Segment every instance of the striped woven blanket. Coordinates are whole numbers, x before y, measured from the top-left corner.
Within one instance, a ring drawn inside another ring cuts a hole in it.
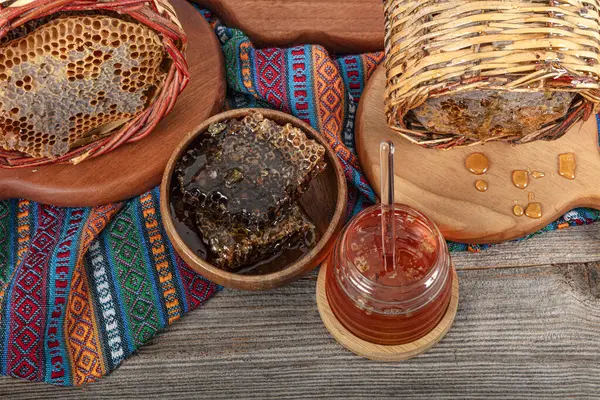
[[[200,306],[219,288],[191,270],[175,253],[164,232],[158,207],[159,191],[155,189],[127,202],[91,208],[60,208],[17,199],[0,202],[0,374],[66,386],[91,382],[108,373],[161,330],[178,320],[183,314]],[[374,201],[375,195],[362,175],[354,150],[354,116],[365,83],[383,57],[381,53],[335,57],[320,46],[306,45],[285,49],[255,49],[243,32],[228,28],[207,11],[201,11],[221,41],[226,60],[229,107],[270,107],[293,114],[309,123],[325,136],[340,157],[350,186],[349,210],[354,213]],[[546,229],[593,222],[600,218],[598,211],[579,209],[569,213]],[[464,250],[468,246],[454,243],[451,249]]]

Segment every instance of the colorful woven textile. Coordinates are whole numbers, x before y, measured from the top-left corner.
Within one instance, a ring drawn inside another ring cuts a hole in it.
[[[176,321],[186,312],[199,306],[219,288],[189,269],[174,252],[161,224],[158,206],[158,188],[126,203],[90,208],[62,208],[38,204],[24,200],[0,201],[0,373],[33,381],[43,381],[59,385],[77,385],[95,380],[108,373],[162,329]]]
[[[158,189],[126,202],[91,208],[61,208],[20,200],[0,201],[0,373],[33,381],[42,381],[59,385],[77,385],[95,380],[112,370],[159,331],[178,320],[184,313],[198,307],[219,288],[194,272],[176,255],[164,232],[158,207]],[[354,150],[354,115],[365,83],[383,57],[381,53],[354,56],[332,57],[323,47],[307,45],[284,49],[256,49],[242,32],[224,26],[208,12],[202,11],[221,41],[226,59],[230,107],[271,107],[291,113],[311,124],[325,136],[340,156],[350,185],[349,213],[354,213],[375,200],[375,194],[361,174]],[[546,229],[597,221],[600,213],[582,209],[570,213]],[[466,245],[452,244],[453,249],[467,249]]]

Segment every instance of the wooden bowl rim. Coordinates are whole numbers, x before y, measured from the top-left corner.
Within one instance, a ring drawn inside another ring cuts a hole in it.
[[[214,115],[203,122],[196,131],[188,133],[176,148],[169,160],[162,179],[160,190],[160,207],[166,232],[178,254],[195,270],[217,284],[237,289],[254,290],[262,290],[274,288],[299,277],[317,267],[319,263],[309,268],[310,263],[335,239],[335,234],[340,232],[345,223],[345,214],[348,190],[345,175],[339,159],[331,147],[321,135],[308,124],[294,116],[280,111],[260,108],[242,108],[227,111]],[[328,164],[334,168],[337,185],[337,196],[335,210],[332,220],[315,247],[298,260],[276,272],[260,275],[244,275],[226,271],[215,266],[203,260],[191,249],[186,245],[176,228],[171,214],[170,203],[170,191],[171,181],[176,163],[194,140],[207,129],[210,124],[224,120],[243,118],[251,111],[259,112],[264,116],[277,122],[290,123],[304,132],[325,147],[326,151]]]

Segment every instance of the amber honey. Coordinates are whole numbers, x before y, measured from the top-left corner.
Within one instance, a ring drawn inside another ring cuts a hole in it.
[[[570,180],[575,180],[576,160],[575,155],[576,154],[572,153],[559,154],[559,174],[563,177]]]
[[[524,170],[515,170],[512,174],[512,179],[513,183],[516,187],[520,189],[524,189],[528,187],[529,181],[528,177],[529,175],[528,171]]]
[[[337,319],[356,336],[373,343],[388,345],[409,343],[426,335],[442,320],[450,301],[452,282],[450,257],[445,241],[436,226],[423,214],[406,206],[394,205],[395,231],[395,258],[391,269],[389,260],[385,263],[382,249],[381,224],[382,205],[375,205],[356,216],[344,230],[328,260],[326,291],[330,306]]]
[[[531,174],[532,177],[536,179],[539,179],[545,177],[545,173],[540,171],[534,170]]]
[[[519,216],[523,216],[525,212],[525,211],[522,206],[521,206],[517,204],[513,207],[513,211],[514,215]]]
[[[542,217],[542,207],[541,203],[537,202],[533,202],[528,204],[527,208],[525,210],[525,215],[529,217],[529,218],[538,219]]]
[[[489,160],[484,154],[480,153],[471,153],[465,161],[465,167],[472,173],[476,175],[480,175],[484,174],[488,171],[489,167]]]
[[[475,182],[475,186],[478,191],[483,192],[487,191],[488,187],[487,181],[483,180],[478,180]]]

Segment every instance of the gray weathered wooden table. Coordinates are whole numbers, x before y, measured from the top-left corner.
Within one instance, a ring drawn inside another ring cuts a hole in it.
[[[316,272],[285,288],[261,293],[248,293],[226,290],[209,301],[204,307],[191,313],[155,339],[108,377],[96,383],[79,388],[57,388],[44,384],[32,384],[9,378],[0,378],[0,397],[29,399],[40,398],[205,398],[209,399],[254,398],[443,398],[448,397],[599,398],[600,391],[600,224],[547,233],[525,242],[502,244],[478,254],[454,253],[455,263],[460,270],[460,304],[455,324],[444,340],[428,353],[406,362],[389,364],[363,360],[346,351],[331,338],[321,323],[314,299]]]

